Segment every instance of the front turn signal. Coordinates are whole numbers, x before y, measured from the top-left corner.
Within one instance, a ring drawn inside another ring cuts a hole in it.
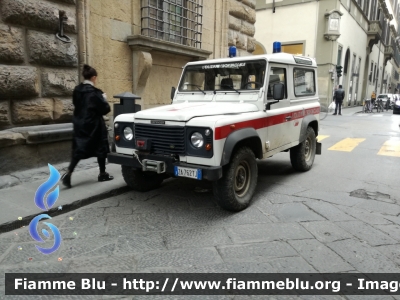
[[[120,140],[120,136],[118,134],[116,137],[115,135],[115,140],[118,141]]]
[[[213,148],[212,147],[211,144],[207,144],[206,146],[206,150],[209,151]]]

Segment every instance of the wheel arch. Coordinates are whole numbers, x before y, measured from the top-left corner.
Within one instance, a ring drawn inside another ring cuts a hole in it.
[[[249,147],[255,154],[256,158],[260,159],[263,157],[262,146],[261,140],[257,132],[254,128],[243,128],[232,133],[227,137],[225,142],[221,160],[221,166],[227,165],[230,162],[232,154],[240,147],[245,146]]]
[[[299,140],[299,143],[303,142],[306,138],[307,132],[307,128],[309,127],[313,128],[314,132],[315,132],[315,136],[318,136],[318,129],[319,131],[318,125],[318,121],[314,115],[309,115],[305,117],[304,117],[302,122]]]

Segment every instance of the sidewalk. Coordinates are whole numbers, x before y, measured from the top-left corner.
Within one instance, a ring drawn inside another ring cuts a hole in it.
[[[341,114],[342,112],[342,116],[351,116],[362,112],[362,106],[355,106],[351,107],[342,107]],[[327,112],[327,116],[330,115],[332,115],[334,111],[333,110],[329,110],[329,112]],[[326,112],[322,112],[320,113],[325,115]]]
[[[364,107],[361,106],[358,106],[354,107],[346,107],[342,108],[342,115],[346,116],[350,116],[355,114],[360,113],[362,112],[362,108]]]
[[[68,189],[59,182],[60,191],[58,199],[48,212],[44,212],[35,205],[34,198],[37,188],[49,178],[49,170],[46,165],[47,172],[43,172],[43,168],[37,169],[39,173],[33,181],[29,181],[29,178],[23,178],[24,182],[18,182],[19,184],[11,187],[0,189],[0,233],[24,226],[28,225],[32,218],[41,213],[48,213],[51,217],[59,214],[93,202],[97,200],[128,191],[130,191],[123,179],[120,166],[113,164],[107,164],[107,171],[114,176],[114,180],[105,182],[98,182],[97,178],[99,170],[97,164],[89,164],[90,168],[77,170],[73,175],[72,180],[72,188]],[[60,166],[54,166],[62,175],[64,171]],[[29,170],[33,177],[34,170]]]

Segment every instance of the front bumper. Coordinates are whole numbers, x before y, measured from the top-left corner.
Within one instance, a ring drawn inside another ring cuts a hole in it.
[[[174,167],[177,166],[189,168],[200,169],[202,170],[202,178],[209,181],[216,181],[222,177],[222,167],[220,166],[213,167],[207,166],[203,166],[174,161],[174,158],[152,155],[143,155],[139,154],[140,160],[146,159],[154,161],[159,161],[164,162],[166,166],[165,173],[174,176]],[[108,162],[111,163],[132,167],[138,169],[142,169],[142,166],[136,157],[124,154],[120,154],[112,152],[108,154]]]

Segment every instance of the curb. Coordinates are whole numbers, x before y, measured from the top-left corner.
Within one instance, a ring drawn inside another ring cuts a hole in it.
[[[128,185],[123,187],[117,188],[109,191],[80,200],[77,200],[72,203],[63,205],[61,211],[56,207],[49,210],[45,213],[52,217],[58,216],[72,211],[105,199],[113,196],[117,196],[125,193],[131,191],[131,189]],[[21,220],[17,220],[5,223],[0,225],[0,234],[2,234],[23,227],[28,226],[32,219],[43,213],[38,213],[25,217]]]

